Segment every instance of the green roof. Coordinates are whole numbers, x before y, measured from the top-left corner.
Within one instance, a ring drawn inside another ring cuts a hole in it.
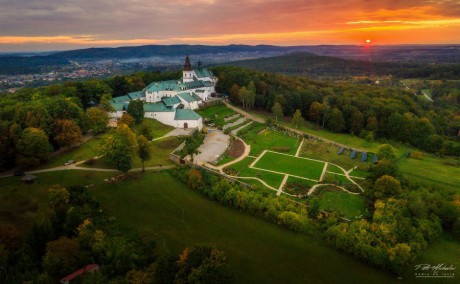
[[[172,112],[176,111],[173,109],[175,108],[167,107],[162,103],[144,103],[144,111],[147,112]]]
[[[127,95],[123,96],[121,96],[113,98],[112,101],[115,103],[122,103],[128,101],[129,101],[132,99]]]
[[[197,90],[194,92],[199,93],[203,93],[206,91],[202,90]]]
[[[178,96],[179,96],[187,102],[190,103],[192,102],[196,102],[197,100],[192,96],[188,93],[179,93]]]
[[[119,103],[111,103],[111,104],[115,111],[120,111],[127,110],[127,104],[123,102]]]
[[[132,100],[142,98],[146,96],[144,95],[143,91],[136,91],[138,92],[134,92],[128,93],[128,95],[131,99]]]
[[[188,109],[176,109],[175,118],[173,119],[178,120],[198,120],[202,117],[201,116],[192,110]]]
[[[176,96],[172,96],[174,97],[164,97],[163,96],[162,101],[167,107],[171,107],[175,105],[176,104],[181,103],[181,100]]]
[[[153,82],[146,87],[146,90],[150,92],[167,91],[182,91],[181,87],[184,87],[184,84],[180,81],[182,80],[169,80],[167,81]]]
[[[198,78],[211,77],[213,76],[212,72],[210,71],[206,68],[198,68],[194,69],[194,70]]]
[[[203,99],[197,95],[195,94],[197,93],[192,93],[192,97],[196,99],[197,101],[201,101]]]

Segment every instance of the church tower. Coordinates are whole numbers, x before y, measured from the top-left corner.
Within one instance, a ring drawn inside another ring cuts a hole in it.
[[[184,69],[183,72],[183,81],[185,82],[189,82],[193,81],[193,77],[195,76],[195,73],[191,65],[189,56],[187,55],[185,59]]]

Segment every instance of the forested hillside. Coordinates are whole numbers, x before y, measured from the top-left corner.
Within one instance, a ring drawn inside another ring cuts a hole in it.
[[[304,77],[293,77],[244,69],[236,67],[218,67],[213,69],[219,78],[217,88],[219,92],[227,93],[232,102],[250,108],[262,108],[266,110],[273,110],[273,106],[277,103],[281,106],[282,113],[287,116],[293,116],[296,109],[300,110],[304,118],[316,123],[320,127],[325,128],[333,132],[352,133],[367,139],[392,139],[408,143],[434,153],[460,156],[460,145],[453,140],[458,140],[458,132],[460,128],[460,118],[458,114],[458,107],[452,105],[440,107],[427,104],[417,100],[411,92],[403,91],[398,88],[341,83],[332,83],[317,81]]]
[[[460,64],[449,64],[431,65],[418,63],[396,62],[376,62],[372,61],[370,51],[367,59],[361,59],[362,61],[325,56],[319,56],[311,53],[301,52],[297,52],[291,54],[267,58],[263,58],[247,60],[229,63],[226,65],[236,66],[254,69],[262,71],[313,77],[339,77],[343,78],[348,76],[391,75],[400,78],[420,78],[443,79],[455,79],[460,77]]]

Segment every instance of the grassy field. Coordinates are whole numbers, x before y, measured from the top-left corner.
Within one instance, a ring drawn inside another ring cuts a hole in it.
[[[309,139],[305,139],[300,154],[301,157],[323,160],[340,166],[347,170],[348,170],[356,166],[364,166],[370,164],[365,162],[360,162],[360,154],[354,159],[349,159],[350,151],[346,150],[340,155],[337,154],[339,147],[319,141]],[[343,173],[339,168],[339,173]]]
[[[238,176],[245,177],[255,177],[263,180],[269,185],[275,188],[279,188],[281,184],[284,177],[284,175],[263,171],[258,170],[246,167],[242,170]],[[263,185],[261,183],[257,182],[259,185]],[[248,180],[242,180],[246,182]]]
[[[134,126],[134,129],[137,134],[142,124],[143,125],[149,125],[152,129],[152,135],[154,139],[157,138],[161,137],[173,130],[175,129],[174,127],[167,125],[163,124],[157,120],[150,118],[144,118],[141,124],[137,125]]]
[[[286,135],[282,133],[276,132],[270,129],[266,129],[266,130],[259,134],[260,131],[265,128],[263,124],[254,128],[250,131],[244,135],[243,139],[247,144],[251,145],[251,150],[250,155],[257,156],[261,154],[265,150],[272,150],[276,151],[276,147],[282,147],[288,149],[287,151],[283,151],[284,153],[293,155],[295,154],[300,143],[297,138]]]
[[[104,137],[108,135],[107,133],[103,133],[92,138],[85,142],[80,146],[55,156],[51,157],[49,161],[45,164],[44,164],[39,167],[40,169],[49,168],[60,166],[63,166],[65,162],[70,161],[68,160],[80,161],[89,159],[98,155],[98,147],[100,142]]]
[[[289,156],[273,152],[266,152],[258,162],[253,166],[256,168],[265,169],[298,176],[312,179],[319,180],[321,176],[325,163],[292,156]]]
[[[446,188],[446,189],[454,191],[456,195],[460,195],[460,162],[458,159],[450,158],[441,159],[429,154],[424,154],[421,160],[410,158],[401,158],[398,162],[400,169],[409,177],[414,180],[430,186]]]
[[[311,187],[317,183],[312,181],[301,179],[291,176],[289,176],[286,184],[283,189],[283,192],[296,195],[298,194],[302,194],[306,195]]]
[[[151,151],[151,158],[145,162],[145,167],[174,165],[175,163],[169,159],[169,154],[174,150],[184,141],[184,137],[169,137],[151,142],[149,144]],[[78,165],[82,167],[96,168],[100,168],[109,169],[114,167],[107,163],[102,159],[99,159],[91,161]],[[142,168],[142,163],[139,157],[134,153],[132,163],[132,168]]]
[[[344,216],[352,220],[357,216],[361,215],[365,213],[365,201],[363,196],[359,195],[353,195],[342,191],[336,188],[332,188],[328,189],[321,189],[318,194],[314,195],[319,198],[320,203],[320,207],[322,210],[339,212]]]
[[[197,110],[196,112],[202,116],[204,118],[208,120],[216,125],[221,127],[226,124],[224,118],[234,115],[236,112],[228,108],[224,105],[215,105],[217,106],[213,106],[202,109]]]

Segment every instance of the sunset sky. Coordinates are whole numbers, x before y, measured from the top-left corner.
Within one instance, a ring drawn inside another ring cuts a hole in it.
[[[157,44],[206,44],[215,45],[238,44],[307,45],[328,44],[362,44],[369,38],[373,44],[460,44],[460,1],[442,0],[329,0],[171,0],[167,1],[149,0],[0,0],[0,51],[58,50],[91,47]]]

